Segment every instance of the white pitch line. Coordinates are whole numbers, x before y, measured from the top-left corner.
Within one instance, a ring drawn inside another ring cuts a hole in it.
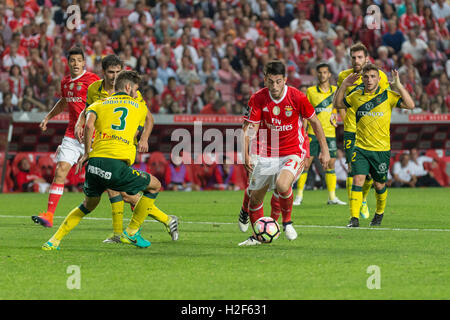
[[[442,232],[450,232],[450,229],[430,229],[408,228],[382,228],[378,227],[374,228],[365,227],[353,228],[349,228],[345,226],[332,226],[310,225],[294,225],[295,227],[302,228],[318,228],[341,229],[364,230],[391,231],[413,231]],[[190,221],[186,221],[180,220],[181,223],[186,224],[199,224],[222,225],[233,225],[237,223],[233,222],[212,222]],[[4,218],[31,219],[31,216],[4,215],[0,215],[0,218]],[[82,219],[89,220],[106,221],[110,221],[111,218],[86,217]],[[60,216],[54,216],[54,218],[60,219],[64,219],[66,217]],[[147,220],[144,222],[156,222],[158,221],[152,220]],[[124,221],[128,221],[131,219],[124,218]]]

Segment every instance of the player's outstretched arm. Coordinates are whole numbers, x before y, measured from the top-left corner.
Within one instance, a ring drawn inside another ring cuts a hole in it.
[[[253,169],[253,166],[251,162],[250,151],[250,143],[253,138],[256,137],[256,133],[258,132],[259,127],[259,123],[254,123],[247,121],[245,121],[243,125],[243,147],[242,154],[244,161],[244,166],[248,173],[248,174],[252,173]]]
[[[91,112],[89,112],[86,117],[86,121],[84,129],[83,137],[84,147],[85,150],[83,156],[81,156],[77,163],[76,170],[75,174],[79,173],[87,160],[89,159],[89,153],[91,149],[92,142],[92,138],[95,128],[94,124],[97,117],[95,113]]]
[[[146,120],[144,126],[138,145],[137,151],[140,152],[147,152],[148,150],[148,141],[154,125],[154,120],[153,116],[149,110],[147,113]]]
[[[309,120],[308,118],[309,123],[313,129],[316,137],[319,143],[321,150],[321,152],[319,156],[319,160],[321,163],[325,171],[328,167],[328,164],[330,160],[330,156],[328,147],[323,129],[321,124],[320,121],[315,114]]]
[[[86,109],[82,110],[84,111],[81,111],[78,118],[74,128],[74,133],[77,140],[81,143],[83,142],[83,126],[85,125],[86,119],[86,115],[85,113]]]
[[[399,76],[399,74],[397,70],[393,70],[392,72],[393,82],[390,83],[392,89],[396,91],[401,95],[402,101],[400,105],[401,108],[412,110],[415,106],[414,100],[412,98],[409,93],[400,81]]]
[[[338,109],[336,106],[336,99],[339,92],[340,91],[341,91],[342,86],[339,86],[336,91],[333,97],[332,103],[333,105],[333,110],[336,109],[337,109],[342,120],[345,119],[346,111],[346,109]],[[332,111],[330,119],[330,122],[336,129],[337,125],[337,113],[336,113]],[[344,94],[345,96],[345,90],[343,90]]]
[[[65,98],[61,98],[54,106],[44,118],[41,122],[39,126],[40,127],[42,131],[46,131],[48,121],[52,119],[54,117],[62,112],[67,106],[67,102]]]

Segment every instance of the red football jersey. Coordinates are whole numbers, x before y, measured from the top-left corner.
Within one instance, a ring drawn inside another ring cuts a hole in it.
[[[258,134],[258,145],[259,155],[271,157],[276,156],[298,155],[303,159],[307,154],[307,141],[304,129],[302,123],[303,119],[309,119],[315,115],[315,110],[304,94],[299,90],[289,86],[285,86],[284,95],[278,100],[274,100],[270,94],[268,88],[263,88],[251,96],[248,105],[248,111],[244,118],[246,121],[260,124],[260,128]]]
[[[81,75],[76,78],[72,79],[70,75],[63,78],[61,82],[61,88],[62,98],[66,99],[68,105],[69,119],[69,123],[66,130],[65,135],[66,137],[75,138],[74,133],[74,127],[78,119],[80,113],[86,106],[87,91],[90,84],[100,79],[96,74],[86,71],[84,71]]]

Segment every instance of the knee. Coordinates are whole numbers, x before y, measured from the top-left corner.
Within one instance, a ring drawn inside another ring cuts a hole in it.
[[[284,181],[277,181],[276,186],[276,190],[278,193],[279,194],[284,194],[286,193],[290,190],[291,186],[292,185]]]
[[[162,186],[160,181],[154,176],[151,176],[151,180],[149,185],[148,186],[146,190],[147,191],[154,193],[156,193],[160,191]]]

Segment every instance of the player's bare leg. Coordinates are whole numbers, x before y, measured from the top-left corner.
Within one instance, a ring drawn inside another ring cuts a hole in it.
[[[72,166],[69,162],[61,161],[56,164],[55,175],[52,184],[51,184],[49,193],[47,211],[42,213],[37,216],[32,216],[32,219],[35,223],[40,224],[45,227],[53,227],[53,216],[59,201],[64,191],[64,186],[65,180]]]
[[[288,170],[283,169],[278,176],[276,183],[276,190],[279,196],[280,207],[281,209],[283,229],[288,240],[295,240],[298,235],[292,224],[292,220],[291,216],[293,204],[293,194],[292,187],[295,177],[293,173]]]

